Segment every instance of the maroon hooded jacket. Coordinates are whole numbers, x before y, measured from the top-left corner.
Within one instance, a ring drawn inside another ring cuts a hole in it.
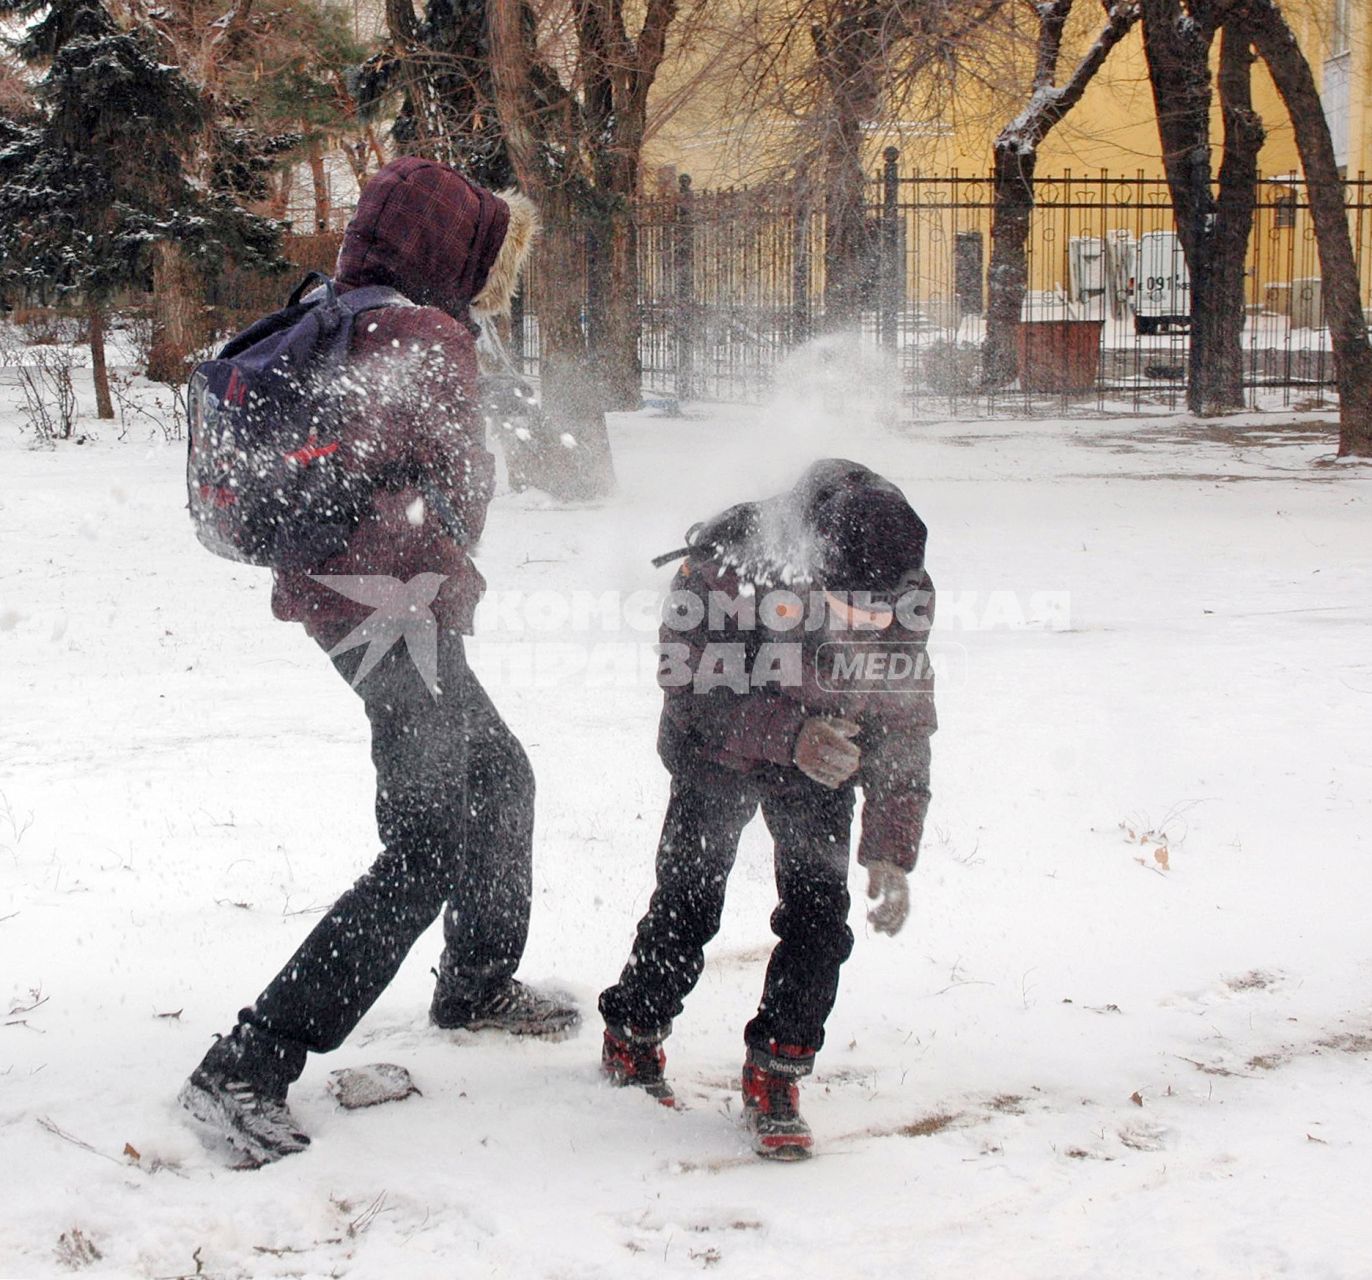
[[[340,451],[353,472],[376,486],[370,506],[342,553],[310,572],[276,572],[272,604],[277,618],[300,622],[317,638],[364,620],[371,610],[315,579],[337,575],[386,575],[405,581],[420,573],[436,573],[445,579],[432,606],[439,625],[468,633],[485,583],[468,554],[482,532],[494,482],[494,460],[485,447],[477,400],[477,359],[468,308],[495,313],[505,309],[537,222],[531,205],[516,193],[492,194],[440,164],[408,156],[385,166],[366,186],[344,236],[335,277],[340,293],[363,286],[391,286],[416,305],[365,312],[354,334],[342,390],[345,409]],[[434,484],[446,497],[468,532],[467,547],[450,537],[415,486]]]
[[[797,734],[810,716],[838,716],[858,723],[862,761],[854,780],[864,791],[858,860],[863,866],[882,860],[911,870],[916,861],[930,798],[930,737],[937,727],[933,675],[926,656],[935,603],[933,582],[923,568],[923,544],[910,551],[911,569],[904,581],[905,607],[884,631],[852,632],[807,625],[823,575],[815,571],[829,542],[817,516],[818,498],[843,487],[859,504],[868,493],[900,494],[895,485],[860,465],[839,458],[812,465],[792,491],[766,502],[742,504],[691,530],[687,557],[673,581],[661,631],[659,682],[665,693],[658,740],[659,755],[674,774],[691,771],[700,764],[746,774],[792,769]],[[856,679],[837,666],[841,652],[847,660],[860,649],[888,658],[900,652],[912,676],[896,685]],[[729,651],[737,651],[750,677],[748,687],[730,687]],[[789,618],[768,622],[765,603],[775,590]],[[768,646],[780,679],[767,680],[762,647]],[[794,680],[785,680],[781,650],[790,650]]]

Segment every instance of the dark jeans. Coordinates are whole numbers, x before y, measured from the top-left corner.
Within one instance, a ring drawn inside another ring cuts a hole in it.
[[[852,950],[853,936],[847,924],[849,843],[854,800],[851,786],[830,792],[794,770],[768,770],[765,776],[735,774],[705,764],[675,774],[657,856],[657,885],[618,983],[602,993],[599,1008],[607,1023],[645,1031],[665,1030],[681,1010],[703,969],[705,944],[718,932],[729,873],[733,865],[742,830],[760,807],[775,844],[775,870],[779,901],[770,925],[779,940],[771,955],[759,1010],[744,1030],[747,1045],[765,1049],[772,1042],[814,1052],[823,1045],[825,1021],[835,1001],[840,968]]]
[[[466,664],[460,635],[444,632],[438,640],[439,696],[430,694],[404,644],[397,642],[357,686],[370,722],[377,781],[376,817],[383,850],[367,872],[334,904],[256,1001],[240,1013],[238,1027],[209,1051],[205,1065],[232,1067],[279,1094],[303,1072],[307,1051],[326,1052],[339,1046],[390,982],[413,944],[446,904],[440,982],[475,1003],[513,976],[525,945],[530,904],[534,780],[526,754]],[[336,668],[349,681],[363,658],[360,648],[335,658]]]

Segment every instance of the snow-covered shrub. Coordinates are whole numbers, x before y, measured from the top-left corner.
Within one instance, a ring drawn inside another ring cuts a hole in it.
[[[918,380],[923,387],[934,394],[955,398],[978,394],[982,377],[982,352],[978,345],[965,342],[941,341],[920,349],[918,360]]]

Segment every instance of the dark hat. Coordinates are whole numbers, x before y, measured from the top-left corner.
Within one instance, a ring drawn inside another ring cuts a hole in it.
[[[818,577],[822,586],[834,590],[891,592],[911,583],[923,570],[928,528],[896,489],[844,486],[821,498],[813,510],[814,526],[822,542],[822,563]]]

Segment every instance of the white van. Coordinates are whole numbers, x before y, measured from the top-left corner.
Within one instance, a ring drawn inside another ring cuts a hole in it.
[[[1135,327],[1138,334],[1150,334],[1176,326],[1189,326],[1191,306],[1189,273],[1179,238],[1174,232],[1146,232],[1139,238],[1136,275],[1134,285]]]

